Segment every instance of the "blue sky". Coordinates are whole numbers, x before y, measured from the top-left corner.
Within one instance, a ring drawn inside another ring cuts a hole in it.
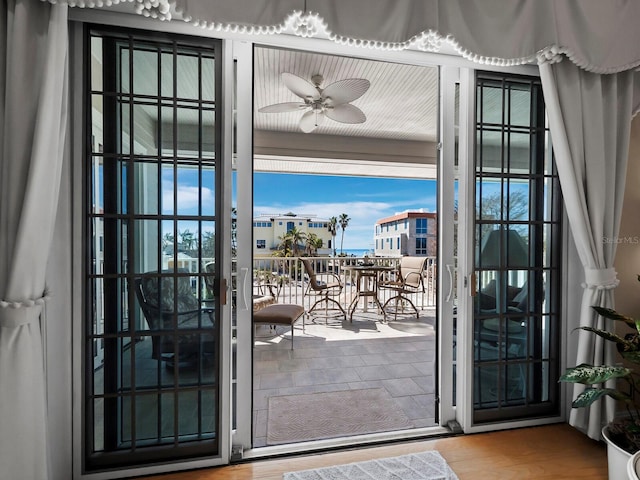
[[[436,180],[391,179],[385,178],[329,176],[292,174],[254,173],[254,215],[292,212],[302,214],[310,214],[325,219],[345,213],[351,218],[344,237],[344,249],[368,249],[373,247],[374,226],[377,220],[407,210],[418,210],[422,208],[425,212],[435,212],[437,204]],[[336,238],[339,249],[341,230]]]
[[[437,206],[437,185],[435,180],[400,179],[269,173],[254,173],[254,215],[292,212],[300,214],[314,215],[323,220],[345,213],[351,218],[344,237],[344,249],[368,249],[373,247],[374,226],[377,220],[408,210],[421,210],[435,213]],[[214,171],[202,171],[202,193],[198,191],[198,171],[190,168],[180,170],[177,181],[178,209],[181,214],[197,215],[199,198],[201,194],[206,214],[214,215]],[[173,202],[173,176],[169,170],[165,170],[162,179],[162,197],[163,213],[171,213]],[[199,225],[195,222],[182,221],[179,229],[187,228],[192,232],[197,231]],[[103,193],[101,189],[97,204],[102,206]],[[203,230],[213,230],[212,226],[204,225]],[[336,240],[339,249],[341,229]],[[101,167],[97,179],[102,182]],[[173,227],[168,223],[167,232],[171,232]],[[237,188],[234,175],[233,189]]]

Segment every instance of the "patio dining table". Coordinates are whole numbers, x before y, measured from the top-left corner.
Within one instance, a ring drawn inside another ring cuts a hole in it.
[[[372,297],[374,302],[383,316],[383,321],[386,321],[386,314],[378,297],[378,277],[381,272],[395,271],[395,267],[372,264],[373,265],[347,265],[342,267],[342,270],[348,272],[356,272],[356,292],[347,310],[349,316],[349,320],[352,321],[354,311],[357,307],[360,298],[364,298],[364,309],[366,312],[367,304],[366,298]]]

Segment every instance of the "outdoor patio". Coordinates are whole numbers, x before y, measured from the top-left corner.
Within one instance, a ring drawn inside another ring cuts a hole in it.
[[[375,308],[370,307],[368,311],[356,310],[352,322],[338,318],[306,320],[304,334],[301,318],[295,326],[294,347],[292,351],[290,329],[282,325],[273,329],[267,326],[257,326],[255,333],[254,356],[253,423],[255,447],[270,445],[268,428],[270,399],[286,396],[330,392],[377,389],[390,402],[374,414],[398,414],[406,421],[400,424],[410,428],[433,426],[435,422],[434,366],[435,362],[435,311],[433,307],[421,308],[419,319],[409,311],[399,313],[395,321],[392,313],[387,318],[388,322],[383,323]],[[309,407],[309,421],[321,413]],[[365,432],[360,428],[350,434],[375,433]],[[359,405],[344,405],[358,410]],[[311,423],[299,418],[302,424]]]

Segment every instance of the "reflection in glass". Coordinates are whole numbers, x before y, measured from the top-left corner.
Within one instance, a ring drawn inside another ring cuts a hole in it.
[[[529,132],[519,133],[513,131],[508,134],[508,169],[509,173],[526,174],[530,172],[530,160],[531,156],[530,145],[532,138]]]
[[[478,115],[477,121],[486,124],[502,124],[503,122],[502,114],[504,110],[503,105],[503,92],[500,84],[498,83],[494,86],[487,82],[483,88],[478,88],[478,99],[481,99],[481,104],[482,108],[477,109]]]
[[[530,106],[530,93],[528,88],[524,89],[514,86],[509,89],[509,97],[510,107],[509,111],[510,117],[509,121],[510,125],[528,127],[531,121],[530,116],[531,107]]]
[[[134,209],[135,213],[143,214],[158,215],[158,192],[159,188],[158,181],[158,164],[154,162],[137,162],[134,166],[134,171],[135,181],[146,194],[135,198],[134,205]]]
[[[86,464],[88,470],[135,464],[141,460],[193,457],[193,445],[214,455],[218,452],[217,435],[218,323],[217,299],[214,293],[215,271],[207,273],[207,264],[215,265],[216,173],[210,159],[200,154],[206,144],[208,157],[214,158],[215,137],[213,133],[215,100],[213,56],[220,42],[205,40],[206,46],[186,47],[163,36],[160,40],[136,34],[109,33],[91,31],[91,57],[87,63],[92,81],[90,134],[92,155],[87,158],[87,183],[91,205],[86,210],[90,259],[87,268],[87,301],[85,362],[91,371],[84,386],[87,424]],[[201,117],[210,130],[208,144],[200,141]],[[201,90],[211,102],[205,107],[200,100]],[[198,82],[201,71],[209,76]],[[110,92],[99,91],[108,85]]]
[[[207,101],[214,101],[215,97],[215,68],[214,59],[212,58],[203,57],[201,61],[202,61],[202,71],[201,78],[202,96],[202,100]]]
[[[557,270],[560,260],[550,255],[559,249],[550,248],[559,231],[558,204],[558,182],[556,176],[544,176],[547,153],[536,147],[547,142],[544,118],[536,118],[531,112],[541,112],[541,86],[536,79],[510,78],[487,74],[478,78],[477,153],[475,176],[475,261],[477,286],[474,304],[474,420],[478,422],[522,418],[535,414],[557,414],[558,404],[546,403],[557,389],[558,322],[556,316],[550,314],[559,308],[552,294],[557,287]]]
[[[193,81],[193,77],[198,78],[199,73],[198,66],[198,57],[184,51],[184,54],[178,55],[176,59],[177,63],[177,97],[183,99],[198,99],[198,83]]]
[[[158,54],[156,50],[136,49],[133,52],[133,83],[134,87],[133,92],[136,95],[141,95],[158,96],[158,80],[157,76],[158,66]]]

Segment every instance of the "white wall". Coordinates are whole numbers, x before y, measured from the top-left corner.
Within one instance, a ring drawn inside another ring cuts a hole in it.
[[[640,317],[640,283],[637,279],[637,275],[640,274],[640,116],[637,116],[632,122],[628,169],[624,203],[619,238],[621,243],[618,244],[615,262],[615,266],[620,284],[615,291],[615,303],[616,309],[623,313],[636,317]]]

